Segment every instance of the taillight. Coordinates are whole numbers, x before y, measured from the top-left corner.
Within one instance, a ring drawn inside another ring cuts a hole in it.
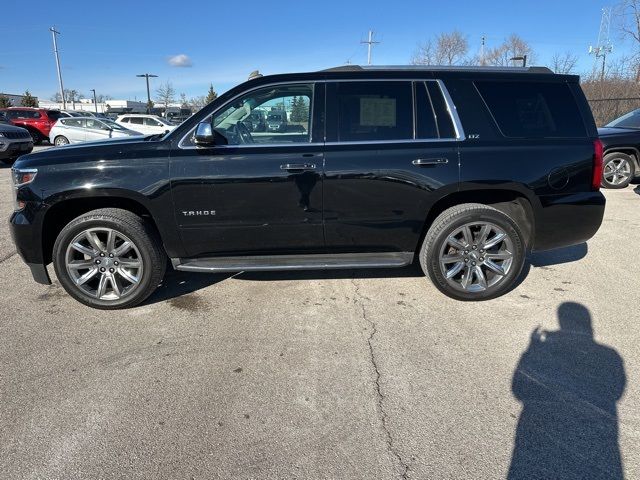
[[[601,185],[603,171],[603,167],[604,147],[602,141],[598,139],[594,141],[593,169],[592,176],[592,190],[597,191],[600,189]]]

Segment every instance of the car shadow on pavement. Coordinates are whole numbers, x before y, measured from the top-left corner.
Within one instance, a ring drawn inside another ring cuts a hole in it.
[[[513,452],[508,476],[509,480],[538,478],[578,479],[591,478],[616,480],[624,478],[618,439],[617,403],[625,391],[626,377],[622,358],[612,347],[595,342],[591,314],[583,304],[565,301],[558,309],[559,330],[547,331],[538,326],[531,334],[529,346],[520,359],[512,378],[512,393],[523,405],[517,426]]]
[[[201,273],[176,271],[169,266],[162,282],[158,288],[142,305],[147,305],[161,302],[192,293],[233,277],[239,280],[262,281],[279,281],[288,280],[295,281],[333,279],[409,278],[416,278],[425,276],[416,261],[412,265],[400,268],[354,269],[284,271],[249,272],[229,273]],[[580,260],[588,253],[587,243],[546,252],[536,252],[529,255],[526,260],[522,273],[510,291],[518,287],[527,277],[531,267],[543,267]]]
[[[639,185],[634,188],[634,192],[639,195],[640,195],[640,185]]]

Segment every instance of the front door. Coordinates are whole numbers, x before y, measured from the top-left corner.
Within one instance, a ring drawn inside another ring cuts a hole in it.
[[[324,102],[316,100],[324,89],[322,84],[316,85],[314,98],[314,84],[287,84],[258,88],[232,101],[218,110],[210,117],[216,137],[216,145],[209,148],[196,147],[189,134],[171,154],[172,185],[175,213],[188,256],[251,255],[317,253],[323,251],[322,196],[323,138],[314,139],[311,134],[312,118],[320,118],[320,112],[313,103],[322,106]],[[286,126],[273,131],[253,128],[254,111],[267,118],[271,115],[286,119]]]
[[[439,198],[458,189],[459,167],[457,142],[460,135],[447,109],[447,100],[439,83],[435,81],[374,80],[368,81],[327,82],[327,142],[325,152],[324,206],[325,210],[325,233],[328,250],[334,252],[415,252],[429,209]]]

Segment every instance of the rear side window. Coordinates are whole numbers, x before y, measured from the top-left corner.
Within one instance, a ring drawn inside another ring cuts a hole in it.
[[[411,82],[398,82],[373,81],[369,82],[343,82],[337,84],[338,130],[338,141],[360,141],[403,140],[413,138],[413,122],[412,89]]]
[[[55,121],[63,117],[63,115],[60,111],[56,111],[50,110],[46,112],[50,120]]]
[[[569,86],[563,83],[494,81],[493,82],[476,82],[476,86],[492,114],[503,134],[508,137],[524,138],[567,137],[582,137],[586,135],[586,129],[580,112]]]
[[[139,117],[131,117],[130,116],[129,121],[131,124],[142,125],[143,123],[143,118]]]

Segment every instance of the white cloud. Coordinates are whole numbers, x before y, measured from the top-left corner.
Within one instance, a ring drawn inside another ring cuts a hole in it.
[[[179,55],[172,56],[168,58],[168,62],[170,66],[177,67],[192,67],[192,62],[190,58],[185,54],[177,54]]]

